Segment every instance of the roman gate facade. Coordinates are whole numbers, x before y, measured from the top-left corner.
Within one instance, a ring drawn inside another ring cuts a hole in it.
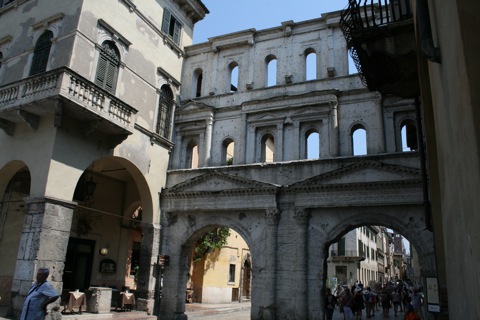
[[[259,31],[252,29],[212,38],[208,42],[187,47],[182,79],[182,105],[176,110],[174,122],[174,144],[165,189],[160,193],[161,227],[160,253],[170,257],[169,265],[164,267],[161,315],[167,318],[181,318],[185,310],[185,292],[191,250],[200,236],[212,227],[226,226],[238,232],[249,245],[252,261],[252,302],[251,319],[323,319],[323,294],[329,245],[337,241],[348,231],[362,225],[381,225],[394,229],[406,237],[418,251],[422,277],[436,277],[436,270],[432,233],[425,228],[424,181],[420,151],[402,152],[401,128],[408,128],[411,149],[419,150],[416,136],[419,132],[414,101],[370,92],[363,86],[358,76],[349,74],[347,50],[339,25],[340,12],[323,15],[318,19],[298,23],[284,22],[278,27]],[[366,155],[355,155],[353,137],[358,130],[365,130]],[[309,79],[308,72],[313,64],[314,77]],[[317,144],[311,144],[311,137],[317,137]],[[314,148],[315,157],[308,156]]]

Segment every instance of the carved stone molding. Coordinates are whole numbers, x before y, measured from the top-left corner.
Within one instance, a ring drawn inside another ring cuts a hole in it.
[[[310,213],[307,209],[301,208],[297,208],[295,209],[294,218],[297,223],[297,224],[302,225],[307,224],[308,220],[310,217]]]
[[[280,219],[280,210],[279,210],[275,208],[271,208],[266,210],[265,217],[269,226],[277,226]]]

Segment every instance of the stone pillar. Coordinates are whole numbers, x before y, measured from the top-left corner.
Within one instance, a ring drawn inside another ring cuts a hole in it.
[[[266,235],[266,253],[265,251],[266,262],[265,260],[267,272],[264,301],[263,304],[263,320],[276,319],[276,272],[277,266],[276,259],[277,245],[278,223],[280,216],[280,212],[277,208],[266,209],[267,230]]]
[[[158,280],[159,270],[157,266],[157,258],[160,253],[159,251],[160,239],[160,226],[156,224],[144,224],[142,230],[143,236],[140,251],[139,271],[137,283],[137,290],[136,297],[138,301],[137,309],[140,308],[150,314],[154,311],[154,305],[155,301],[158,297],[159,292],[158,291],[160,278]]]
[[[234,148],[235,146],[234,155],[234,164],[245,164],[246,162],[247,150],[248,143],[247,145],[247,129],[248,125],[247,120],[247,116],[244,112],[241,116],[242,121],[241,124],[241,133],[240,133],[238,141],[236,139],[235,142]]]
[[[112,294],[112,288],[103,288],[99,287],[97,288],[92,288],[93,293],[87,306],[87,311],[93,313],[97,313],[101,314],[110,313],[111,308]]]
[[[19,249],[12,286],[12,300],[11,311],[17,318],[20,315],[25,298],[35,278],[38,268],[42,267],[46,267],[50,269],[49,281],[60,295],[63,286],[62,279],[65,259],[72,221],[74,205],[74,203],[51,198],[41,197],[31,197],[25,199],[26,206],[25,219],[19,245]],[[58,299],[50,308],[61,303]]]
[[[298,235],[296,243],[296,264],[298,267],[298,275],[297,279],[299,280],[295,296],[295,312],[296,318],[303,319],[307,319],[308,309],[308,279],[307,275],[308,271],[307,264],[308,254],[307,256],[308,244],[307,238],[308,234],[308,225],[309,213],[304,209],[298,207],[295,211],[294,217],[298,227]]]
[[[284,127],[283,123],[279,123],[278,125],[277,123],[277,136],[275,140],[274,160],[275,162],[284,160],[283,149],[284,149],[283,142],[283,131]]]
[[[335,157],[339,155],[339,134],[338,113],[338,102],[336,102],[331,104],[330,119],[330,140],[329,145],[330,143],[330,148],[329,153],[330,151],[330,157]]]
[[[209,117],[205,119],[206,123],[205,135],[204,140],[204,147],[205,145],[204,152],[204,166],[210,166],[211,164],[211,152],[212,142],[213,122],[213,115],[210,115]]]

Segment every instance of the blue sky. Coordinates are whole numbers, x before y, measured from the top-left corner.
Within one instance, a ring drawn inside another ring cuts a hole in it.
[[[210,12],[202,21],[198,22],[195,26],[193,42],[198,43],[208,41],[208,38],[221,35],[252,28],[259,30],[280,26],[281,22],[291,20],[298,22],[318,18],[323,13],[340,10],[344,9],[347,6],[348,0],[299,0],[295,1],[289,0],[243,0],[239,1],[229,0],[202,0]]]

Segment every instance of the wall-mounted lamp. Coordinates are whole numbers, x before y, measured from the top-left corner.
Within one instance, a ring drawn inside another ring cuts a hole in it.
[[[106,248],[101,248],[100,250],[100,254],[103,255],[109,254],[108,253],[108,249]]]

